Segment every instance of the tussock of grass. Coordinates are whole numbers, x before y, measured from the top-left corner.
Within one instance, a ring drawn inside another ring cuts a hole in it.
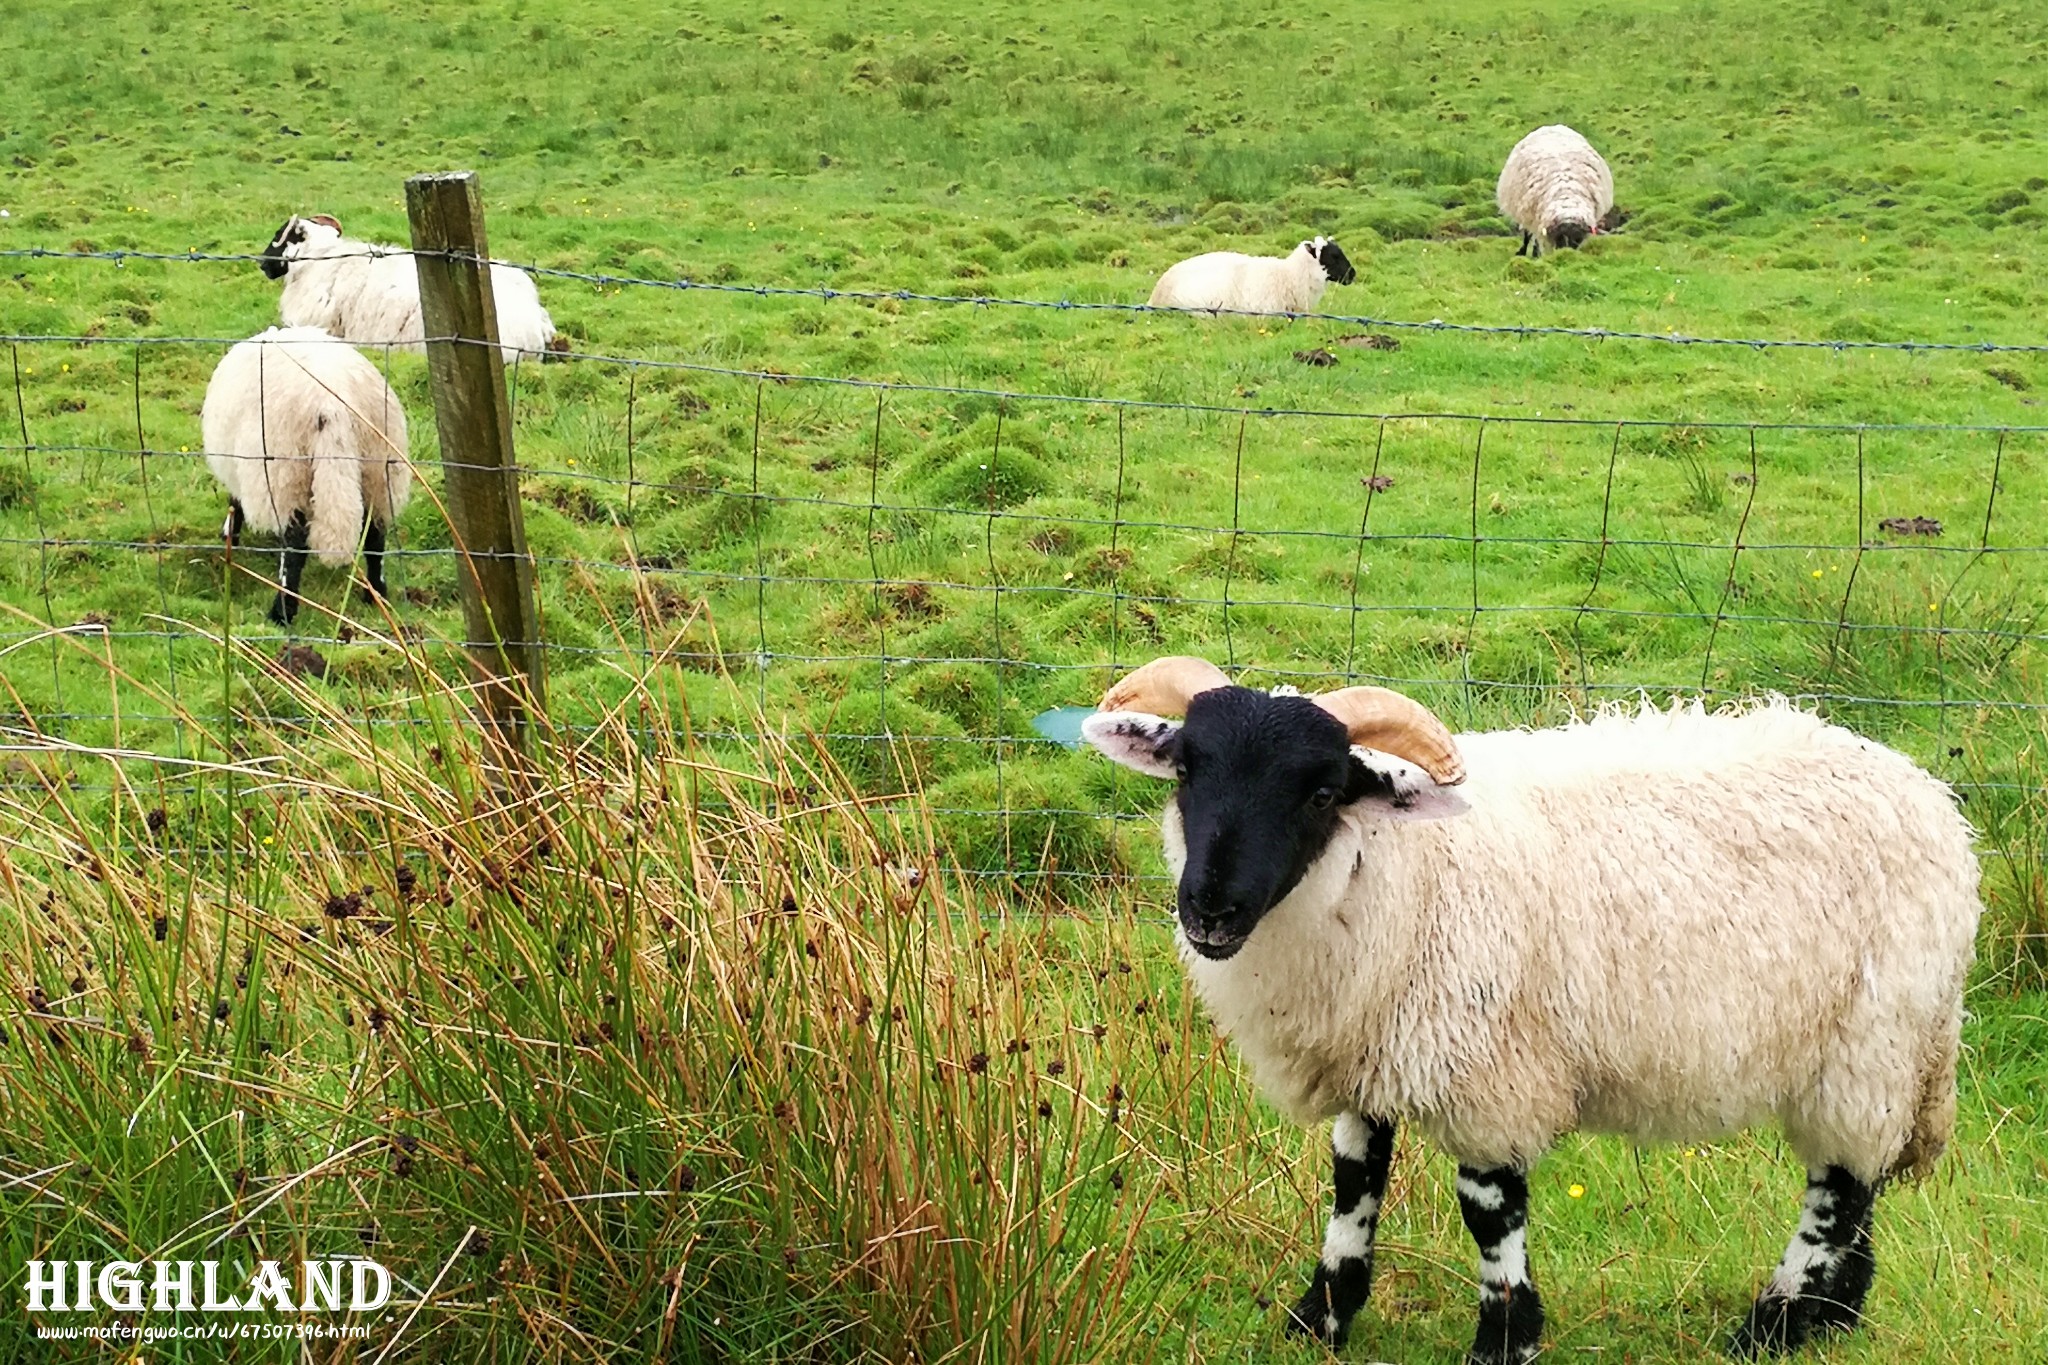
[[[289,761],[203,764],[182,773],[69,754],[71,768],[114,780],[104,799],[75,796],[50,767],[42,790],[8,797],[17,829],[0,856],[8,903],[0,1167],[11,1182],[0,1256],[86,1259],[374,1254],[415,1292],[469,1239],[408,1343],[439,1358],[474,1358],[522,1340],[562,1358],[757,1356],[1085,1360],[1162,1309],[1127,1291],[1156,1184],[1122,1175],[1153,1116],[1188,1079],[1174,1049],[1145,1047],[1118,1065],[1073,1009],[1110,998],[1127,931],[1040,912],[1020,921],[971,888],[947,884],[927,829],[872,814],[820,749],[765,741],[711,755],[661,699],[637,690],[593,733],[551,737],[531,770],[498,770],[445,688],[416,700],[435,742],[399,750],[288,677],[308,722],[246,740]],[[363,775],[362,791],[322,779],[334,769]]]

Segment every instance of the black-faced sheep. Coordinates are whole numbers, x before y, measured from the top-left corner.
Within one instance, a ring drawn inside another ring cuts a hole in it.
[[[1565,125],[1547,125],[1530,132],[1511,151],[1497,183],[1497,207],[1522,230],[1522,243],[1517,254],[1541,255],[1544,250],[1578,247],[1589,236],[1595,234],[1614,203],[1613,177],[1606,163],[1583,136]]]
[[[271,621],[288,626],[297,611],[303,568],[309,551],[328,565],[347,565],[362,546],[369,601],[386,596],[382,565],[386,534],[409,499],[412,478],[405,418],[399,401],[377,369],[351,346],[313,328],[272,328],[232,347],[213,372],[202,407],[202,437],[209,467],[231,496],[223,537],[232,545],[245,528],[281,535],[279,590],[268,613]]]
[[[1947,787],[1902,756],[1777,700],[1711,713],[1697,706],[1608,710],[1560,729],[1452,735],[1419,703],[1383,689],[1351,688],[1314,699],[1234,688],[1213,664],[1181,657],[1149,663],[1111,688],[1083,735],[1121,765],[1178,782],[1162,823],[1166,856],[1178,879],[1178,943],[1197,991],[1277,1105],[1304,1123],[1334,1116],[1336,1202],[1312,1285],[1293,1311],[1293,1326],[1336,1344],[1369,1295],[1374,1235],[1398,1118],[1410,1120],[1457,1159],[1460,1210],[1480,1249],[1481,1302],[1471,1362],[1519,1365],[1537,1352],[1544,1313],[1526,1259],[1527,1169],[1560,1134],[1578,1128],[1658,1141],[1708,1138],[1776,1117],[1809,1175],[1803,1216],[1783,1258],[1734,1339],[1739,1353],[1783,1350],[1857,1321],[1873,1272],[1871,1200],[1889,1175],[1925,1173],[1951,1135],[1962,988],[1980,909],[1971,834]]]
[[[1150,307],[1194,311],[1271,314],[1300,314],[1314,311],[1329,281],[1348,286],[1356,278],[1356,270],[1336,242],[1320,237],[1301,243],[1285,258],[1259,257],[1233,252],[1212,252],[1183,260],[1163,273],[1148,301]]]
[[[424,348],[425,337],[416,267],[411,251],[343,237],[339,221],[325,214],[288,218],[261,255],[261,267],[267,278],[285,280],[279,312],[285,327],[318,327],[346,340],[365,345],[389,345],[416,351]],[[493,263],[490,274],[501,348],[507,365],[524,353],[548,355],[565,349],[529,275],[511,266]]]

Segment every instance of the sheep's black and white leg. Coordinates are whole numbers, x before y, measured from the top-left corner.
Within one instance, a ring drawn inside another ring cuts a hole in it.
[[[363,541],[363,559],[367,586],[362,596],[365,602],[374,605],[388,596],[382,568],[386,545],[384,527],[373,519],[367,521]]]
[[[224,540],[230,547],[236,544],[247,519],[242,505],[238,499],[231,498],[228,514],[224,522],[221,533]]]
[[[279,553],[279,591],[268,614],[270,621],[288,627],[296,614],[303,571],[308,556],[309,522],[303,510],[294,512],[283,530],[283,543]]]
[[[1876,1188],[1859,1180],[1840,1166],[1809,1171],[1801,1220],[1772,1279],[1759,1294],[1731,1346],[1734,1354],[1745,1357],[1789,1351],[1824,1333],[1856,1327],[1875,1270],[1871,1226]]]
[[[1528,1188],[1524,1171],[1506,1166],[1486,1170],[1460,1165],[1456,1184],[1462,1217],[1478,1248],[1480,1260],[1480,1299],[1478,1323],[1467,1365],[1522,1365],[1537,1354],[1544,1317],[1538,1292],[1529,1272],[1526,1250]]]
[[[1394,1146],[1395,1124],[1390,1120],[1367,1119],[1351,1112],[1336,1118],[1332,1135],[1334,1186],[1333,1211],[1311,1285],[1291,1311],[1289,1331],[1313,1336],[1331,1346],[1341,1345],[1356,1314],[1368,1299],[1373,1275],[1375,1233],[1387,1183]]]
[[[1518,256],[1526,256],[1530,254],[1532,238],[1531,233],[1525,230],[1522,235],[1521,243],[1516,254]]]

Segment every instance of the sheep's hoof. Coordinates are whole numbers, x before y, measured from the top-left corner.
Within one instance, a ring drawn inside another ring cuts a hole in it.
[[[1860,1321],[1860,1308],[1827,1293],[1808,1293],[1790,1297],[1765,1292],[1755,1300],[1746,1319],[1730,1343],[1727,1354],[1739,1359],[1781,1355],[1796,1350],[1817,1338],[1854,1329]]]
[[[291,624],[295,614],[293,607],[281,596],[274,600],[267,613],[267,619],[278,626],[287,627]]]
[[[1800,1299],[1764,1293],[1755,1300],[1745,1320],[1731,1341],[1728,1352],[1733,1358],[1744,1359],[1782,1355],[1804,1344],[1813,1333],[1814,1323],[1808,1304]]]
[[[1466,1365],[1527,1365],[1536,1358],[1537,1350],[1533,1347],[1517,1351],[1505,1349],[1482,1349],[1476,1346],[1466,1355]]]
[[[1322,1285],[1319,1280],[1288,1311],[1285,1326],[1288,1335],[1311,1338],[1334,1350],[1342,1346],[1348,1334],[1349,1323],[1340,1319],[1329,1305]]]

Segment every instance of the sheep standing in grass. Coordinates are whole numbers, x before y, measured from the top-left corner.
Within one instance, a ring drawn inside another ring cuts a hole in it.
[[[1596,232],[1615,202],[1612,175],[1606,163],[1583,136],[1565,125],[1547,125],[1531,132],[1513,147],[1497,183],[1497,203],[1501,211],[1521,229],[1523,236],[1517,255],[1541,255],[1546,249],[1575,248]]]
[[[1301,243],[1285,258],[1257,257],[1235,252],[1211,252],[1184,260],[1164,272],[1149,299],[1150,307],[1193,311],[1280,314],[1313,312],[1329,281],[1348,286],[1356,277],[1355,269],[1336,242],[1320,236]]]
[[[223,536],[231,546],[245,527],[281,535],[278,593],[268,613],[271,621],[288,626],[297,611],[301,576],[309,551],[329,565],[347,565],[362,546],[369,602],[387,596],[381,568],[386,534],[409,499],[411,479],[405,418],[398,399],[377,369],[352,347],[314,328],[272,328],[232,347],[211,376],[202,407],[202,434],[209,467],[231,495]]]
[[[402,248],[362,242],[343,236],[339,221],[328,215],[288,218],[261,255],[261,268],[268,279],[285,281],[279,312],[285,327],[318,327],[349,341],[365,345],[396,345],[407,350],[423,350],[425,338],[417,273],[412,253]],[[508,365],[524,353],[548,355],[567,349],[539,298],[531,277],[514,267],[493,263],[490,274],[501,348]]]
[[[1418,702],[1380,688],[1349,688],[1315,699],[1236,688],[1206,660],[1168,657],[1112,686],[1082,733],[1119,764],[1178,783],[1162,825],[1167,860],[1178,879],[1178,940],[1195,989],[1277,1106],[1304,1123],[1334,1116],[1335,1207],[1310,1289],[1292,1312],[1296,1328],[1337,1344],[1370,1293],[1374,1237],[1399,1118],[1408,1118],[1457,1159],[1460,1211],[1480,1250],[1480,1306],[1473,1365],[1520,1365],[1537,1354],[1544,1315],[1526,1256],[1527,1170],[1559,1135],[1577,1128],[1651,1140],[1699,1140],[1776,1118],[1809,1175],[1799,1228],[1733,1342],[1738,1353],[1776,1352],[1857,1323],[1873,1275],[1872,1200],[1890,1175],[1926,1173],[1952,1132],[1962,989],[1980,910],[1971,833],[1948,788],[1903,756],[1778,701],[1733,710],[1616,708],[1559,729],[1453,735]]]

